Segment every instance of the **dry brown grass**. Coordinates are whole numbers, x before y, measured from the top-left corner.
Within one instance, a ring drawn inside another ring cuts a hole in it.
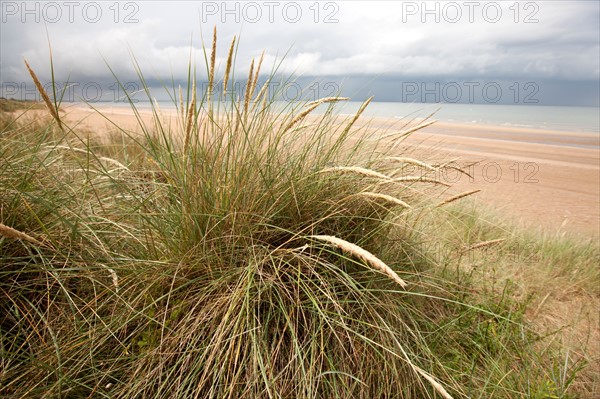
[[[282,135],[292,129],[295,125],[301,121],[315,109],[320,105],[324,103],[328,103],[342,101],[346,101],[349,99],[345,97],[329,97],[323,98],[306,104],[307,109],[300,113],[288,123],[282,131]]]
[[[213,33],[213,38],[211,54],[209,70],[208,89],[207,96],[209,105],[211,103],[212,99],[213,88],[215,69],[216,56],[217,36],[217,31],[216,26],[214,26]]]
[[[323,169],[318,172],[321,173],[348,173],[382,180],[387,182],[394,181],[391,177],[376,171],[366,168],[355,166],[343,167],[345,166],[337,166]]]
[[[254,59],[252,59],[249,71],[246,87],[245,97],[244,102],[243,113],[244,117],[246,117],[248,112],[248,109],[252,95],[252,83],[254,75],[253,73],[254,69]]]
[[[406,130],[398,132],[393,132],[383,135],[380,139],[382,140],[387,139],[391,139],[396,140],[403,139],[415,132],[433,124],[438,121],[434,120],[431,120],[415,126]]]
[[[235,47],[236,40],[236,36],[233,37],[233,38],[229,49],[224,78],[223,83],[223,93],[226,93],[228,81],[232,66],[233,58],[233,54]]]
[[[347,134],[362,114],[366,108],[370,103],[373,100],[374,96],[371,96],[363,103],[359,109],[345,128],[342,134]]]
[[[396,182],[415,182],[428,183],[445,186],[446,187],[451,187],[451,185],[442,181],[436,179],[418,176],[403,176],[405,177],[394,178],[393,181]]]
[[[417,366],[413,364],[411,364],[412,368],[419,374],[426,379],[439,394],[445,399],[453,399],[453,398],[445,389],[441,384],[434,379],[435,378]]]
[[[11,239],[16,239],[26,241],[34,244],[40,246],[44,246],[43,243],[27,234],[17,230],[13,228],[0,223],[0,236]]]
[[[507,240],[505,238],[501,238],[499,239],[488,240],[486,241],[480,242],[464,248],[462,252],[468,252],[477,249],[488,247],[499,244]]]
[[[264,59],[265,51],[263,50],[259,59],[252,82],[251,91],[251,95],[253,94],[256,88],[258,80],[262,65]]]
[[[187,120],[185,130],[184,152],[187,153],[190,145],[191,135],[194,119],[196,103],[196,83],[194,78],[192,89],[192,99],[191,99],[187,114]]]
[[[404,289],[407,287],[407,283],[402,279],[386,264],[374,255],[357,245],[336,237],[327,235],[315,235],[309,237],[316,240],[328,243],[340,249],[344,252],[354,256],[360,259],[374,268],[380,271],[388,276],[397,283]]]
[[[436,172],[438,169],[426,163],[412,158],[406,157],[388,157],[383,160],[387,161],[391,161],[398,162],[404,164],[408,164],[418,166],[422,168],[426,169],[430,171]]]
[[[26,60],[24,60],[26,66],[32,78],[34,83],[44,102],[48,110],[51,115],[55,120],[57,122],[58,126],[61,130],[64,130],[58,111],[52,103],[48,95],[40,81],[35,73]]]
[[[381,193],[371,192],[362,192],[352,195],[357,196],[364,197],[375,200],[382,200],[392,205],[401,206],[410,210],[411,206],[405,202],[393,196]]]
[[[482,190],[478,189],[476,190],[468,191],[451,197],[443,201],[436,205],[436,207],[440,207],[461,199],[479,192]]]

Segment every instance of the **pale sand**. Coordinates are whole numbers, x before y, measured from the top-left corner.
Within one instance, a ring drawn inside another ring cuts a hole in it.
[[[458,164],[463,165],[473,162],[480,162],[468,169],[474,177],[449,175],[447,181],[458,180],[455,185],[461,191],[480,189],[480,193],[475,195],[479,201],[492,207],[497,211],[529,227],[542,227],[545,231],[560,232],[574,232],[598,238],[600,229],[600,149],[598,145],[599,135],[517,128],[443,124],[438,123],[414,134],[411,140],[426,140],[422,145],[431,145],[452,156],[460,156]],[[586,148],[569,147],[575,140]]]
[[[570,232],[598,238],[600,230],[600,158],[599,135],[594,133],[564,132],[513,127],[452,124],[439,122],[411,135],[406,143],[418,145],[416,151],[425,157],[439,160],[459,158],[455,163],[459,167],[479,162],[466,170],[472,172],[472,179],[467,176],[449,173],[437,177],[454,185],[448,195],[478,189],[482,191],[473,196],[475,200],[530,228],[540,228],[549,232]],[[81,121],[82,125],[94,131],[110,129],[116,130],[106,119],[92,111],[79,107],[70,107],[65,110],[70,123]],[[136,130],[137,122],[130,110],[106,107],[103,111],[107,117],[123,129]],[[398,120],[379,119],[370,121],[374,127],[398,127]],[[147,122],[151,122],[151,115],[144,111],[142,118]]]

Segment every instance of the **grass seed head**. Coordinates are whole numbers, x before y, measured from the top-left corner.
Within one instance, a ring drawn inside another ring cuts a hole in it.
[[[64,129],[57,110],[51,101],[48,95],[40,81],[35,73],[26,60],[24,60],[26,66],[32,78],[34,83],[44,102],[48,110],[51,115],[56,121],[60,129],[64,131]]]
[[[386,264],[374,255],[373,254],[357,245],[336,237],[327,235],[315,235],[310,237],[310,238],[328,243],[340,249],[344,252],[360,259],[369,265],[387,275],[404,289],[406,288],[407,283],[402,279]]]

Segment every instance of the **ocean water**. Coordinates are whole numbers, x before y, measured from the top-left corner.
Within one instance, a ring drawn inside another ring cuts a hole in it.
[[[467,124],[492,125],[577,132],[593,133],[600,134],[600,109],[593,107],[543,106],[519,105],[473,104],[427,104],[383,102],[372,102],[366,110],[365,115],[376,117],[401,118],[425,117],[435,112],[434,119],[444,122]],[[350,102],[341,107],[342,113],[353,113],[360,107],[360,103]]]
[[[467,124],[490,125],[555,130],[569,132],[587,133],[600,135],[600,110],[595,107],[581,107],[559,106],[476,104],[431,104],[387,102],[371,102],[363,114],[368,117],[375,117],[401,119],[423,118],[435,112],[434,119],[444,122]],[[339,114],[354,114],[359,108],[362,102],[345,102],[334,105],[336,110]],[[92,104],[101,109],[127,109],[131,107],[128,103],[98,103]],[[165,111],[174,109],[174,103],[159,101],[159,107]],[[135,105],[141,109],[150,108],[150,102],[139,102]],[[314,113],[324,113],[328,106],[324,105],[317,108]],[[290,104],[284,103],[275,104],[275,109],[282,108]]]

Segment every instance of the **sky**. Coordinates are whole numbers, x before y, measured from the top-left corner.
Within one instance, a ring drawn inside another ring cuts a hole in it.
[[[280,76],[294,76],[295,81],[287,92],[291,99],[298,87],[314,97],[343,94],[359,102],[372,95],[379,101],[599,106],[600,56],[600,2],[596,1],[221,1],[31,1],[26,2],[0,0],[0,96],[30,98],[36,94],[23,62],[26,58],[44,83],[51,81],[49,47],[50,43],[56,82],[70,82],[67,100],[109,100],[122,96],[115,84],[116,78],[133,91],[139,87],[137,64],[151,87],[186,85],[189,61],[197,66],[199,81],[206,80],[203,43],[210,47],[214,25],[218,31],[217,62],[220,72],[224,71],[229,45],[234,35],[239,39],[235,65],[236,75],[244,82],[252,58],[256,59],[265,51],[261,79],[265,79],[276,67]],[[156,97],[166,96],[156,91]]]

